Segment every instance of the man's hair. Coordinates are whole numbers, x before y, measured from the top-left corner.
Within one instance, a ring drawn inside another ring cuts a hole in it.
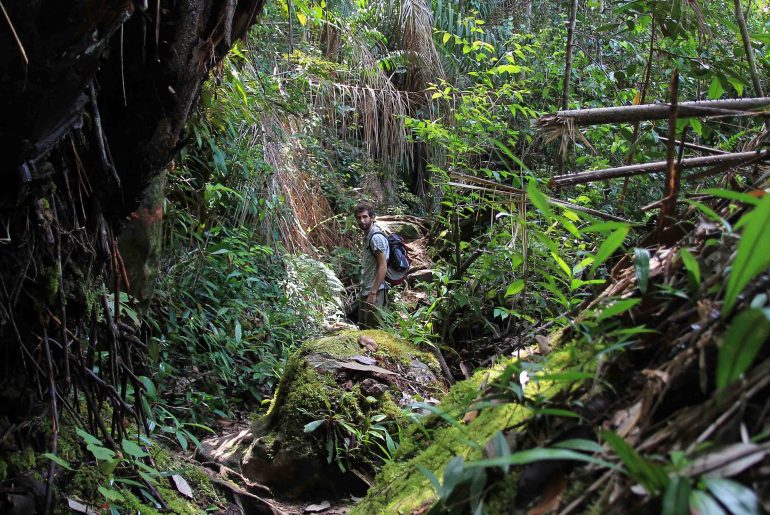
[[[354,214],[357,215],[362,212],[367,211],[370,217],[375,217],[375,210],[373,205],[369,202],[364,201],[357,204],[354,210]]]

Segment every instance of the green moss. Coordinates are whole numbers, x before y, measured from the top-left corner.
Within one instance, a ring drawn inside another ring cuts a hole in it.
[[[518,360],[510,359],[502,362],[489,369],[479,371],[469,379],[454,385],[438,407],[445,417],[430,414],[408,427],[394,460],[386,465],[378,475],[366,498],[353,509],[352,514],[381,513],[385,514],[410,513],[427,503],[435,502],[436,495],[428,479],[417,468],[425,468],[441,479],[446,463],[456,456],[463,456],[467,461],[481,458],[481,449],[495,433],[526,421],[533,413],[532,409],[513,402],[485,408],[468,425],[462,422],[463,416],[479,393],[481,385],[493,383],[507,367]],[[589,346],[568,343],[541,359],[544,374],[568,370],[580,364],[590,363],[595,350]],[[488,494],[488,506],[499,506],[500,510],[496,511],[490,508],[489,513],[504,513],[508,511],[515,496],[516,479],[510,475]],[[574,383],[545,380],[532,380],[525,387],[526,397],[547,400],[560,391],[573,387]],[[445,418],[457,421],[450,425]],[[539,358],[531,357],[530,362]]]
[[[0,454],[0,479],[4,479],[10,477],[23,475],[33,470],[36,476],[40,474],[35,469],[37,462],[35,451],[30,447],[26,447],[19,451],[10,452]]]
[[[159,487],[158,491],[167,505],[171,513],[183,515],[195,515],[201,513],[202,507],[182,497],[176,492],[168,488]],[[130,513],[138,513],[142,515],[160,515],[169,511],[160,512],[155,506],[148,505],[146,501],[142,499],[130,491],[125,490],[121,490],[121,495],[124,497],[124,501],[117,503],[121,512]]]
[[[350,383],[346,386],[338,383],[340,365],[356,356],[369,353],[357,342],[362,334],[377,341],[377,351],[373,353],[380,366],[393,369],[395,364],[410,366],[415,359],[437,370],[438,366],[432,356],[382,331],[343,331],[334,335],[306,342],[289,359],[268,413],[255,424],[254,431],[256,437],[243,462],[244,472],[253,473],[259,481],[282,483],[276,477],[282,474],[292,478],[293,469],[315,470],[323,476],[326,465],[328,427],[324,426],[307,434],[304,429],[309,422],[325,419],[339,432],[344,422],[366,434],[372,415],[385,414],[389,420],[399,422],[403,420],[403,412],[388,391],[373,398],[362,392],[360,384]],[[377,461],[375,454],[380,451],[373,448],[352,448],[347,456],[339,456],[347,465],[371,470]],[[270,485],[280,488],[280,484]]]

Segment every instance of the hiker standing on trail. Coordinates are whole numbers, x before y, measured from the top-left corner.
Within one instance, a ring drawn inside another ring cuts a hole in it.
[[[387,237],[383,231],[375,222],[375,213],[373,205],[367,202],[361,202],[355,208],[354,213],[357,223],[363,234],[362,240],[361,273],[360,278],[361,290],[359,298],[358,321],[360,327],[364,329],[376,328],[381,324],[376,310],[387,305],[387,287],[384,280],[387,272],[387,264],[389,257],[389,245]]]

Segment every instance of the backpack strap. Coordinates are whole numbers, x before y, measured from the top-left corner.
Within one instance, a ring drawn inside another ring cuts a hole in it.
[[[371,247],[371,243],[373,238],[376,234],[380,234],[386,237],[386,241],[387,239],[387,235],[383,230],[376,226],[372,225],[374,229],[376,227],[376,230],[370,231],[369,235],[367,237],[367,247],[370,253],[374,256],[375,254]]]

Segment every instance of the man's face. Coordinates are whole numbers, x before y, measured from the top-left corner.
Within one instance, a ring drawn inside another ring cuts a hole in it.
[[[363,212],[356,213],[355,217],[359,227],[363,231],[368,231],[374,221],[373,217],[370,216],[368,211],[361,211]]]

